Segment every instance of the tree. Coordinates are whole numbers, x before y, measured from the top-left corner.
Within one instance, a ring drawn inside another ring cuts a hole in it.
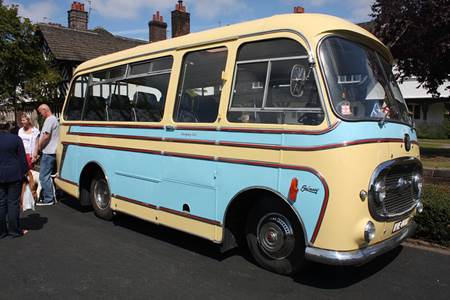
[[[61,79],[57,72],[51,67],[45,59],[40,46],[39,38],[35,35],[36,29],[29,19],[19,17],[18,14],[17,6],[8,6],[3,4],[3,0],[0,0],[0,100],[5,104],[10,105],[16,110],[22,101],[29,99],[41,100],[51,102],[57,99],[57,87]]]
[[[372,16],[374,20],[374,34],[389,47],[395,59],[400,73],[399,75],[401,80],[415,75],[419,83],[433,96],[440,97],[437,88],[450,79],[450,0],[376,0],[372,7]],[[450,89],[450,85],[446,85],[445,89]]]

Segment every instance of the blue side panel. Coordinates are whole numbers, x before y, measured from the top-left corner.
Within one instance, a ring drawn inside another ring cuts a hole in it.
[[[182,158],[166,156],[160,156],[159,159],[164,161],[164,167],[162,181],[158,187],[158,191],[155,194],[158,205],[180,211],[183,209],[183,204],[189,205],[191,214],[209,219],[216,220],[216,192],[215,171],[216,167],[214,161],[209,161],[187,158]]]
[[[280,183],[279,190],[285,197],[287,200],[291,181],[295,177],[298,181],[298,192],[297,197],[293,205],[298,212],[305,226],[307,236],[307,240],[310,240],[313,234],[326,194],[325,188],[326,188],[318,177],[312,173],[308,172],[282,169],[280,172]]]
[[[78,183],[81,170],[88,162],[95,161],[102,166],[110,183],[112,193],[151,204],[181,211],[184,203],[189,205],[191,214],[222,222],[229,202],[240,192],[248,188],[259,187],[274,190],[287,198],[292,177],[299,180],[299,190],[297,198],[293,205],[298,212],[305,226],[308,241],[312,236],[322,207],[326,192],[325,187],[319,177],[311,172],[213,161],[190,158],[186,158],[69,145],[61,174],[63,178]],[[177,129],[170,131],[160,129],[71,126],[71,132],[133,136],[140,137],[169,138],[184,139],[187,143],[191,140],[199,140],[215,142],[231,142],[306,147],[330,145],[358,140],[382,138],[402,138],[406,133],[410,135],[413,142],[417,140],[416,132],[407,126],[388,122],[381,129],[377,122],[342,122],[337,128],[327,133],[314,135],[213,131],[202,131]]]
[[[328,133],[319,135],[314,135],[258,133],[237,132],[215,131],[178,130],[172,131],[166,131],[162,129],[122,128],[92,127],[72,126],[71,133],[89,133],[125,135],[141,137],[171,138],[186,139],[199,139],[214,142],[218,141],[276,145],[305,147],[329,145],[358,140],[382,138],[403,138],[404,134],[409,134],[412,141],[417,141],[416,133],[411,127],[395,123],[387,123],[380,127],[377,122],[341,122],[337,128]]]
[[[297,201],[295,201],[294,206],[303,221],[307,234],[308,241],[312,235],[325,197],[325,188],[319,178],[310,172],[294,170],[288,170],[265,167],[244,165],[225,163],[217,163],[218,169],[217,186],[218,190],[217,215],[219,219],[223,218],[230,199],[240,192],[250,187],[262,187],[274,190],[279,192],[287,199],[292,178],[297,178],[299,182],[299,190]],[[316,189],[316,193],[306,191],[306,189],[300,191],[303,184],[311,191]]]
[[[71,145],[67,147],[63,165],[62,166],[61,173],[61,177],[76,183],[79,184],[79,174],[80,176],[78,161],[79,155],[79,151],[80,147],[79,147]]]

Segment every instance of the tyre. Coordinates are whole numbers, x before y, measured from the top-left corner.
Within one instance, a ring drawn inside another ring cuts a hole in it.
[[[101,218],[107,220],[111,220],[113,216],[113,212],[110,206],[111,202],[111,196],[109,186],[107,181],[105,177],[102,173],[97,173],[94,177],[91,182],[90,189],[90,195],[91,203],[94,209],[96,215]]]
[[[294,213],[289,208],[282,204],[271,198],[266,198],[255,204],[248,217],[246,225],[246,238],[248,247],[253,257],[260,266],[273,272],[285,275],[295,273],[301,267],[304,262],[305,242],[302,228]]]

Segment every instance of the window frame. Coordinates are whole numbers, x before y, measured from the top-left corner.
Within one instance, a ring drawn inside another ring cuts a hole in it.
[[[74,122],[83,121],[82,119],[85,105],[87,92],[89,88],[89,85],[90,73],[82,73],[73,78],[69,87],[68,93],[66,98],[64,102],[64,106],[62,110],[62,117],[65,121]],[[76,85],[79,78],[84,77],[82,76],[86,77],[86,87],[83,94],[80,98],[81,98],[83,102],[81,112],[80,119],[78,120],[66,120],[65,115],[66,117],[68,107],[72,92],[74,92],[75,86]]]
[[[114,66],[85,73],[79,75],[71,82],[76,82],[76,78],[77,79],[82,76],[87,76],[87,86],[84,92],[83,101],[83,105],[80,120],[75,121],[89,122],[93,122],[95,121],[86,120],[84,119],[87,100],[87,95],[90,88],[96,86],[100,86],[103,84],[110,84],[110,89],[109,94],[107,98],[105,98],[106,104],[106,110],[108,107],[114,90],[113,86],[117,86],[117,83],[124,80],[136,78],[153,76],[160,75],[171,74],[173,70],[175,60],[173,55],[171,54],[158,57],[144,60],[140,61],[131,62],[121,65]],[[140,64],[148,62],[155,60],[163,59],[165,58],[170,58],[172,64],[170,69],[166,69],[155,71],[149,71],[149,72],[132,75],[130,75],[131,68],[133,64]],[[112,78],[96,81],[93,80],[93,74],[100,71],[107,71],[114,68],[120,67],[125,65],[125,71],[123,75],[119,77]],[[98,120],[94,122],[132,122],[145,123],[142,121],[138,121],[134,120],[130,121],[113,121],[109,120],[108,114],[106,120]],[[154,122],[161,122],[167,109],[166,105],[167,101],[164,102],[163,116],[160,120]],[[169,80],[166,87],[169,87],[170,83],[170,75]],[[101,94],[103,92],[102,87],[100,87]],[[72,121],[71,119],[66,121]],[[64,101],[67,103],[69,101]],[[165,96],[167,97],[167,93]],[[65,112],[65,106],[64,109]]]
[[[268,58],[264,59],[245,60],[239,61],[238,58],[240,49],[247,44],[258,42],[274,40],[275,39],[286,39],[294,41],[304,48],[306,52],[308,52],[306,47],[298,41],[289,37],[275,37],[277,38],[262,39],[243,42],[237,47],[236,62],[234,67],[233,80],[231,88],[231,93],[228,105],[227,116],[229,112],[291,112],[293,111],[303,113],[321,113],[326,114],[324,105],[321,94],[320,87],[315,68],[313,68],[312,73],[318,94],[320,105],[320,107],[314,108],[274,107],[266,106],[269,88],[270,77],[271,75],[272,62],[299,59],[306,59],[310,64],[310,57],[308,54],[304,55]],[[264,90],[261,108],[255,108],[245,107],[241,108],[237,107],[232,107],[234,95],[235,95],[236,80],[238,71],[238,66],[243,64],[258,63],[262,62],[267,62],[266,78],[264,84]],[[265,123],[254,123],[257,124],[267,124]],[[297,125],[295,124],[284,124],[287,125]]]
[[[222,43],[218,44],[206,44],[199,48],[195,48],[183,49],[179,63],[179,69],[177,81],[177,87],[175,93],[175,98],[173,102],[172,110],[171,115],[171,121],[177,124],[201,124],[212,124],[217,123],[220,119],[222,99],[224,92],[224,88],[226,83],[222,77],[222,87],[220,90],[220,94],[216,117],[213,122],[183,122],[176,120],[176,116],[181,106],[181,102],[182,90],[184,89],[185,81],[186,71],[183,66],[186,56],[192,53],[206,51],[214,49],[225,48],[226,50],[226,58],[224,68],[221,74],[226,71],[228,65],[230,60],[230,45],[227,43]]]

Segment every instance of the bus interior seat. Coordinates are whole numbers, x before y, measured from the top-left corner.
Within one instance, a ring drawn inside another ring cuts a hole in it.
[[[176,121],[181,122],[197,122],[197,119],[194,112],[192,108],[193,104],[193,101],[195,101],[195,98],[188,95],[185,92],[181,98],[181,101],[177,116]]]
[[[108,108],[108,112],[109,120],[112,121],[131,121],[132,119],[132,109],[130,101],[128,97],[123,95],[113,94],[112,94]]]
[[[98,121],[102,121],[107,120],[106,101],[107,100],[102,97],[98,96],[89,96],[87,99],[85,114],[83,120]]]
[[[72,97],[68,103],[67,114],[66,119],[69,120],[81,120],[82,109],[84,103],[84,99],[80,97]]]
[[[133,100],[134,105],[133,109],[136,121],[151,122],[160,121],[162,118],[162,105],[157,100],[156,96],[153,94],[141,92],[136,92],[134,95],[134,102]]]
[[[219,104],[216,98],[216,97],[207,96],[203,97],[201,96],[196,98],[195,105],[196,103],[195,115],[199,123],[200,122],[205,122],[210,123],[216,121],[218,112]]]

